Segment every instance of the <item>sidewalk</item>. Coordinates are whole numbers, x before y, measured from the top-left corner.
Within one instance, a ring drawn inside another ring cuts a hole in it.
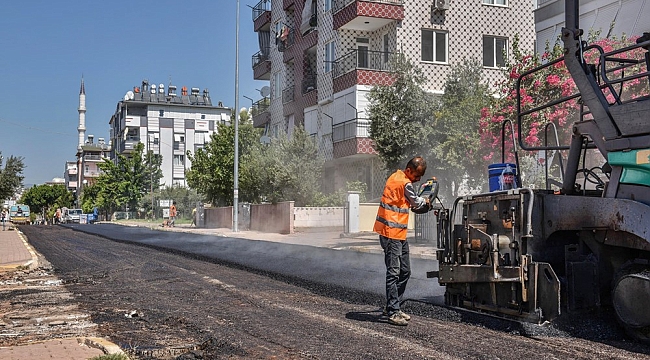
[[[111,353],[121,353],[120,348],[105,339],[95,338],[80,337],[76,338],[64,338],[32,343],[25,345],[5,347],[0,347],[0,359],[7,360],[23,360],[27,359],[34,360],[57,359],[84,360]],[[28,243],[22,234],[7,223],[5,231],[0,230],[0,276],[9,272],[21,270],[29,271],[38,268],[38,258],[35,251]],[[3,319],[0,315],[0,335],[5,335],[2,326],[3,320],[12,321],[8,319]]]

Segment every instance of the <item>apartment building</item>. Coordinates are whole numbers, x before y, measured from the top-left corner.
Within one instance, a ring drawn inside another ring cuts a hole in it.
[[[186,186],[185,171],[191,167],[191,163],[186,157],[186,150],[193,152],[203,147],[217,129],[217,123],[230,124],[231,109],[224,107],[221,102],[214,106],[207,89],[192,88],[182,87],[179,95],[175,86],[170,84],[166,92],[164,84],[156,85],[144,80],[141,85],[134,88],[126,93],[123,100],[117,103],[116,110],[109,121],[111,145],[110,158],[116,160],[118,154],[129,155],[138,143],[143,143],[146,151],[152,150],[154,154],[162,155],[162,173],[161,186],[169,186],[173,185]]]
[[[264,127],[270,136],[292,132],[294,126],[301,125],[313,136],[326,160],[326,182],[331,190],[344,187],[347,181],[361,181],[368,184],[370,198],[380,196],[386,176],[369,136],[368,104],[367,95],[373,85],[392,83],[388,71],[391,58],[397,53],[403,53],[423,70],[428,79],[428,91],[443,93],[445,78],[452,66],[466,58],[476,58],[483,63],[485,76],[491,83],[500,77],[506,61],[502,52],[507,53],[515,35],[519,33],[521,49],[533,50],[535,37],[532,0],[429,0],[419,1],[385,0],[261,0],[253,9],[254,30],[258,33],[260,49],[251,59],[256,80],[269,80],[271,92],[253,106],[253,122],[256,127]]]
[[[590,30],[599,31],[602,38],[608,35],[620,37],[624,34],[628,36],[641,35],[645,32],[650,32],[650,0],[581,0],[579,11],[579,26],[588,34]],[[537,34],[536,52],[540,53],[544,52],[547,42],[552,46],[558,39],[565,21],[565,2],[558,0],[538,0],[537,7],[535,11],[535,26]]]

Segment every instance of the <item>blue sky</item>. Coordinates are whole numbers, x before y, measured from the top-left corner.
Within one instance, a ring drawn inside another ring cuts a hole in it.
[[[62,176],[66,160],[75,160],[78,135],[78,99],[81,77],[84,77],[86,93],[86,133],[109,140],[108,121],[126,92],[146,79],[151,83],[168,85],[170,81],[179,88],[183,86],[209,89],[213,102],[221,101],[228,107],[235,106],[236,0],[197,0],[191,1],[145,0],[127,1],[37,0],[4,1],[0,15],[0,150],[5,158],[11,155],[25,157],[24,184],[40,184]],[[258,0],[240,0],[239,107],[250,106],[250,101],[243,97],[260,98],[258,90],[269,82],[253,80],[251,56],[258,51],[257,35],[254,31],[250,6],[254,6]]]

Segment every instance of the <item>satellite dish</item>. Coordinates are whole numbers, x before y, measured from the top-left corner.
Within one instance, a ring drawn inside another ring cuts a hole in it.
[[[268,86],[264,86],[259,90],[262,97],[268,97],[270,94],[270,87]]]
[[[126,100],[133,100],[134,98],[134,92],[132,91],[128,91],[125,96]]]
[[[159,93],[164,93],[164,84],[161,83],[159,86]]]
[[[157,85],[156,84],[152,84],[151,87],[151,93],[154,94],[156,93],[156,89]]]
[[[271,139],[270,137],[265,135],[260,138],[260,142],[263,144],[269,144],[271,143]]]

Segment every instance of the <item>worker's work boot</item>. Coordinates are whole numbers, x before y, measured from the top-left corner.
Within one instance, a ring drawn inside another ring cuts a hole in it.
[[[409,315],[405,313],[400,310],[398,310],[397,313],[398,314],[404,319],[407,321],[410,321],[411,319],[410,315]]]
[[[396,312],[388,318],[388,323],[394,325],[400,326],[404,326],[408,325],[408,321],[401,316],[400,315],[398,312]]]

